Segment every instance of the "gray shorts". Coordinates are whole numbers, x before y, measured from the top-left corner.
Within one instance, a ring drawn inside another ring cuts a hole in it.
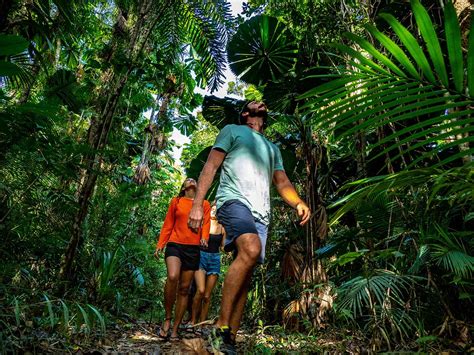
[[[259,264],[263,264],[265,257],[265,253],[268,231],[268,226],[255,219],[248,207],[239,200],[228,200],[218,209],[217,214],[218,221],[222,224],[226,232],[226,236],[224,250],[228,252],[233,250],[235,255],[237,251],[235,245],[235,241],[240,235],[248,233],[256,234],[258,235],[262,246],[260,255],[258,261]]]

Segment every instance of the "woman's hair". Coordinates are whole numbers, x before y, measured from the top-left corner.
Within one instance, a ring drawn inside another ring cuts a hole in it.
[[[264,127],[266,127],[268,114],[267,110],[267,106],[261,101],[252,101],[245,104],[240,113],[240,124],[242,125],[246,125],[248,116],[258,117],[262,117],[263,121]],[[257,107],[250,108],[250,105],[256,105]]]
[[[190,178],[189,177],[185,179],[182,184],[179,192],[177,197],[179,198],[184,196],[185,194],[185,184],[188,180],[192,180],[196,181],[194,180],[196,179]]]

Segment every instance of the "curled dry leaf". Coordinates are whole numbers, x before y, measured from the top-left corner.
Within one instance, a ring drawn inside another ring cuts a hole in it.
[[[200,338],[193,338],[191,339],[183,339],[182,341],[186,348],[188,350],[194,353],[195,354],[202,355],[206,355],[210,354],[206,349],[204,340]]]

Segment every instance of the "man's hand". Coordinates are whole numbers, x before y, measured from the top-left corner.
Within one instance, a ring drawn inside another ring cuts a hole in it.
[[[208,241],[204,239],[201,239],[200,242],[201,247],[206,248],[208,247]]]
[[[193,205],[189,214],[188,221],[188,227],[197,233],[198,229],[202,226],[203,216],[204,215],[203,210],[203,206],[194,204]]]
[[[296,209],[297,213],[301,220],[300,225],[302,226],[306,224],[309,220],[311,216],[311,212],[309,208],[306,203],[302,201],[294,187],[283,170],[276,170],[273,175],[273,182],[278,192],[285,202]]]
[[[163,248],[157,248],[154,253],[154,257],[158,259],[159,259],[161,254],[162,254],[163,250]]]
[[[301,220],[300,225],[302,226],[306,224],[309,220],[311,215],[311,211],[309,207],[303,202],[299,202],[296,206],[297,213]]]

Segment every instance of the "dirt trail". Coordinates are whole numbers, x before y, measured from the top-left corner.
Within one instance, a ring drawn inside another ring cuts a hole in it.
[[[97,351],[101,353],[136,353],[159,354],[197,354],[201,355],[210,354],[223,354],[212,348],[208,341],[193,333],[182,330],[180,332],[181,339],[176,341],[164,340],[157,336],[158,329],[153,326],[138,323],[131,329],[123,332],[115,331],[113,336],[106,339],[102,342],[99,342],[93,352]],[[238,353],[245,353],[245,335],[239,335],[237,339],[237,349]]]

